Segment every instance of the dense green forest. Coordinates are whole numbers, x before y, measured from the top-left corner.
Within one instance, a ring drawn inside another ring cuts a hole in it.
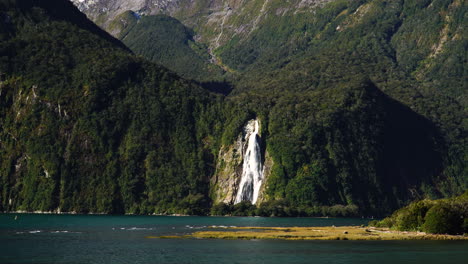
[[[374,221],[369,224],[373,226],[388,227],[396,230],[405,231],[423,231],[428,233],[449,234],[461,234],[468,233],[468,191],[461,195],[450,199],[432,200],[423,200],[412,203],[406,207],[398,210],[388,217],[380,221]]]
[[[194,33],[177,20],[171,17],[162,15],[156,16],[147,16],[143,17],[136,22],[128,22],[127,29],[120,37],[125,45],[126,45],[134,52],[150,60],[154,61],[175,71],[183,77],[196,80],[201,82],[205,81],[210,82],[218,81],[223,79],[223,70],[217,66],[210,63],[210,57],[206,46],[193,40]],[[127,15],[130,21],[136,19],[134,15],[132,16]],[[120,16],[117,20],[121,20]]]
[[[85,212],[114,212],[151,213],[155,211],[165,212],[169,207],[173,212],[208,207],[208,180],[212,172],[210,165],[218,143],[213,135],[221,132],[212,129],[219,126],[222,98],[208,93],[198,86],[183,80],[164,68],[137,58],[119,46],[116,41],[93,25],[81,23],[87,19],[67,1],[44,2],[40,1],[10,1],[1,3],[2,19],[9,22],[3,24],[0,50],[2,79],[0,120],[2,124],[1,135],[1,206],[3,210],[55,210]],[[65,17],[74,18],[78,23],[69,22]],[[204,213],[199,211],[186,211],[195,214]]]
[[[9,0],[0,2],[0,123],[0,210],[101,212],[108,213],[156,213],[317,216],[385,215],[415,199],[447,197],[463,193],[468,187],[466,129],[466,41],[463,37],[466,5],[453,6],[456,1],[336,1],[315,12],[265,20],[248,38],[241,41],[235,39],[213,51],[231,71],[227,74],[217,66],[209,63],[208,46],[193,40],[195,32],[168,16],[136,17],[129,12],[120,17],[130,21],[120,37],[137,56],[121,43],[93,24],[68,1]],[[273,164],[265,189],[265,203],[255,206],[245,203],[235,205],[215,203],[210,193],[210,180],[216,173],[218,153],[222,147],[233,144],[246,122],[256,117],[262,121],[262,149],[270,154]],[[453,40],[436,56],[431,56],[431,48],[440,33],[446,30]],[[440,14],[451,14],[448,24]],[[368,12],[356,17],[362,7]]]

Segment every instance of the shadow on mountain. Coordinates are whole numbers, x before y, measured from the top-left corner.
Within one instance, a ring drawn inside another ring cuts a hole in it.
[[[232,92],[233,88],[232,84],[228,82],[224,81],[212,81],[208,82],[199,82],[198,84],[204,88],[205,89],[211,92],[225,95],[226,96],[230,94]]]

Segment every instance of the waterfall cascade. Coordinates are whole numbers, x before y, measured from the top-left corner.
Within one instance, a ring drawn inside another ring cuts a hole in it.
[[[245,201],[249,201],[253,204],[255,204],[258,198],[264,175],[263,168],[261,150],[259,142],[260,139],[258,135],[259,131],[259,123],[257,119],[249,121],[245,128],[245,135],[244,139],[248,142],[247,147],[243,154],[243,166],[242,175],[238,190],[235,201],[235,204]]]

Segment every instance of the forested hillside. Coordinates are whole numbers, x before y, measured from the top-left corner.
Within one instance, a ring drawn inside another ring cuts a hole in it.
[[[120,43],[87,21],[85,17],[67,1],[43,1],[24,0],[1,2],[2,21],[0,54],[2,75],[0,119],[2,125],[0,133],[1,189],[1,210],[59,210],[64,211],[121,213],[125,212],[142,213],[172,209],[208,207],[208,181],[212,171],[210,167],[217,144],[210,136],[219,132],[211,129],[219,125],[222,98],[212,95],[161,67],[137,58],[124,49]],[[196,210],[187,213],[202,213]],[[198,207],[191,203],[201,203]]]
[[[246,103],[256,113],[264,113],[268,125],[266,144],[275,163],[267,192],[273,197],[297,204],[295,190],[302,187],[308,206],[321,193],[321,201],[342,204],[352,204],[375,200],[392,203],[391,207],[404,204],[403,200],[427,197],[440,197],[462,192],[468,185],[468,172],[466,168],[466,43],[466,5],[463,1],[451,0],[419,1],[386,1],[382,0],[356,1],[336,0],[306,7],[282,1],[255,1],[257,5],[245,2],[207,7],[198,6],[202,11],[195,14],[188,11],[187,5],[181,5],[180,12],[171,11],[176,17],[190,25],[211,50],[214,62],[228,71],[225,76],[235,87],[228,98],[233,101]],[[368,101],[359,102],[369,107],[356,110],[361,114],[375,114],[375,121],[365,120],[369,127],[362,128],[355,139],[349,139],[351,127],[363,125],[352,120],[349,109],[344,110],[347,127],[339,134],[341,126],[334,125],[336,116],[328,120],[322,117],[324,112],[337,113],[340,106],[333,97],[340,98],[340,93],[362,86],[372,87],[392,103],[379,102],[378,106],[385,114],[370,108]],[[312,162],[328,169],[316,169],[328,177],[314,176],[310,184],[296,183],[290,179],[298,179],[302,167],[310,167]],[[144,43],[145,35],[140,33],[130,47],[137,53],[158,62],[158,58],[146,55],[151,51],[158,52],[160,46]],[[225,10],[221,25],[214,23],[193,23],[194,18],[211,21],[216,17],[205,10]],[[343,194],[351,190],[361,191],[360,187],[350,188],[352,180],[361,185],[368,176],[372,179],[364,194]],[[311,141],[320,136],[316,126],[328,127],[331,138]],[[184,72],[175,59],[171,63],[160,58],[160,62],[178,72]],[[159,32],[161,25],[145,25],[145,32]],[[356,143],[373,134],[368,148],[364,149],[365,144]],[[347,151],[347,155],[336,155],[331,146]],[[358,149],[348,149],[347,142],[360,145]],[[364,152],[361,161],[354,161],[358,152]],[[253,22],[257,25],[247,33],[241,29],[251,27]],[[129,44],[133,37],[129,34],[124,40]],[[174,46],[161,44],[165,49]],[[324,151],[319,158],[314,155]],[[354,195],[372,196],[359,198]],[[344,180],[345,186],[338,187]]]
[[[264,10],[252,30],[230,38],[222,34],[216,46],[210,39],[219,29],[208,30],[211,24],[184,25],[168,16],[142,16],[129,10],[107,25],[120,28],[118,36],[138,57],[121,43],[91,23],[68,1],[11,0],[0,3],[0,69],[2,81],[0,87],[0,144],[0,210],[28,210],[121,213],[170,213],[205,214],[215,205],[214,213],[277,215],[384,215],[416,199],[446,197],[462,193],[468,188],[466,136],[466,41],[464,33],[466,3],[456,1],[326,1],[314,7],[314,12],[272,12],[284,7],[272,0],[251,10]],[[262,160],[270,165],[261,203],[255,211],[247,202],[235,206],[219,204],[213,192],[218,186],[221,169],[231,166],[238,170],[242,164],[227,164],[219,157],[235,143],[245,124],[254,117],[260,120]],[[224,25],[232,31],[242,20],[228,20],[242,15],[234,4]]]
[[[121,38],[123,42],[134,52],[150,60],[161,64],[175,71],[183,77],[200,81],[212,82],[222,80],[223,74],[223,70],[219,67],[210,63],[210,57],[206,46],[194,41],[193,37],[193,32],[182,24],[177,20],[167,16],[160,15],[154,16],[142,17],[129,31],[126,35]]]

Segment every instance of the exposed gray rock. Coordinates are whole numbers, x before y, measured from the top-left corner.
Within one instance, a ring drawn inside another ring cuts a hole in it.
[[[244,154],[247,148],[247,143],[248,134],[253,131],[249,131],[249,127],[247,124],[238,136],[236,141],[231,145],[222,147],[219,153],[218,158],[215,175],[211,178],[211,195],[214,202],[218,203],[222,202],[228,204],[234,203],[241,179]],[[257,204],[265,200],[264,190],[265,192],[265,181],[266,183],[271,172],[273,162],[268,152],[266,152],[263,170],[264,179],[257,200]]]
[[[213,0],[209,1],[199,0],[70,0],[92,20],[110,33],[115,36],[119,36],[120,32],[114,28],[109,28],[113,21],[121,14],[127,11],[132,11],[139,15],[146,15],[165,14],[179,19],[182,23],[191,28],[195,29],[198,34],[197,39],[209,44],[210,48],[213,50],[223,45],[233,37],[238,36],[244,38],[261,26],[263,20],[269,16],[283,16],[288,13],[297,14],[295,13],[306,12],[322,6],[326,3],[335,0],[290,0],[280,3],[269,0]]]

